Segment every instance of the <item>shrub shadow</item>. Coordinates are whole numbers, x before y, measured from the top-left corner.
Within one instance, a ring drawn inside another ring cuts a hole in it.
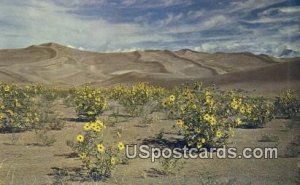
[[[72,153],[57,154],[54,154],[55,157],[59,157],[72,158],[77,158],[78,156],[78,154],[74,152],[70,152]]]

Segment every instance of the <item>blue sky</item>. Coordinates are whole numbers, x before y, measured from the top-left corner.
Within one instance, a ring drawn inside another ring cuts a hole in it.
[[[278,56],[287,49],[295,51],[292,55],[299,56],[300,50],[300,1],[291,0],[191,0],[63,0],[0,0],[0,48],[16,48],[48,42],[55,42],[80,49],[104,52],[141,50],[148,49],[161,49],[176,50],[184,48],[207,52],[236,52],[247,51],[259,54],[261,53]]]

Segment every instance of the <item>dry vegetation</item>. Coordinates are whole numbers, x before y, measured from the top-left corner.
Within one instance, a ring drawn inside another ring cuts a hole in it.
[[[296,183],[297,164],[299,151],[299,128],[298,113],[300,106],[300,98],[294,91],[290,90],[283,91],[277,98],[273,98],[251,95],[246,92],[234,90],[225,91],[212,87],[203,87],[201,83],[195,83],[193,87],[184,86],[168,89],[143,83],[139,83],[132,86],[116,86],[112,88],[95,88],[88,86],[73,88],[52,88],[39,85],[24,86],[10,85],[2,82],[0,87],[1,103],[1,151],[0,155],[2,160],[0,175],[2,183],[21,184],[44,183],[48,184],[97,183],[122,184],[125,179],[127,184],[152,183],[166,184],[171,179],[171,184],[180,184],[184,183],[193,184],[217,184],[221,183],[234,184],[261,183],[272,184],[276,182],[287,184]],[[162,159],[154,163],[149,160],[136,159],[128,160],[124,155],[124,144],[146,144],[159,147],[180,147],[184,146],[200,148],[220,147],[224,145],[236,147],[240,149],[244,147],[279,147],[280,159],[252,159],[248,160],[218,159]]]

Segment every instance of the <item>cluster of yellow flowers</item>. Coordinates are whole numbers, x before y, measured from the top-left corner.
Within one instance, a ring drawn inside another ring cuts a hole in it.
[[[103,122],[98,119],[94,122],[92,122],[84,124],[83,130],[84,129],[85,131],[89,131],[91,130],[95,132],[100,132],[101,130],[106,128],[106,127]]]
[[[231,94],[232,101],[231,102],[231,112],[239,117],[235,120],[235,121],[237,125],[241,125],[241,123],[243,123],[242,125],[248,127],[262,127],[265,123],[269,121],[273,118],[274,108],[272,102],[263,97],[245,96],[241,94]]]
[[[253,97],[245,96],[234,91],[224,92],[211,87],[207,88],[202,88],[202,85],[196,84],[196,86],[192,88],[188,88],[174,89],[173,94],[162,100],[162,105],[168,114],[172,113],[172,118],[177,119],[176,123],[183,132],[183,134],[189,146],[194,146],[201,147],[205,145],[212,146],[223,144],[226,142],[229,137],[235,135],[232,128],[241,125],[251,124],[251,126],[257,127],[272,119],[272,106],[267,100],[261,97]]]
[[[153,86],[146,83],[138,83],[134,85],[129,87],[127,86],[117,86],[111,90],[111,98],[117,101],[123,106],[124,106],[126,110],[131,116],[135,116],[142,112],[143,109],[146,104],[150,102],[157,101],[165,94],[165,89],[160,87]]]
[[[13,131],[31,128],[35,127],[40,121],[40,115],[38,111],[37,112],[37,107],[35,101],[36,94],[26,88],[17,87],[16,85],[9,85],[4,83],[0,83],[0,129],[4,129],[6,130]]]
[[[175,95],[171,95],[167,98],[166,98],[162,101],[162,105],[163,107],[167,107],[174,104],[176,97],[175,99]]]
[[[176,124],[182,129],[183,133],[188,145],[191,146],[195,145],[199,148],[205,145],[211,145],[222,144],[233,132],[231,128],[234,126],[234,122],[230,119],[226,119],[225,113],[226,113],[225,109],[222,109],[226,106],[225,101],[218,97],[222,94],[210,88],[204,89],[199,86],[196,88],[190,88],[176,89],[173,96],[171,95],[164,99],[162,102],[163,107],[168,111],[172,113],[174,118],[177,118]]]
[[[234,97],[232,100],[231,105],[231,107],[235,110],[236,110],[241,106],[242,100],[241,98],[238,99]]]
[[[281,116],[289,118],[292,118],[296,116],[300,111],[300,97],[299,92],[297,95],[296,91],[290,90],[292,89],[288,89],[281,92],[280,96],[276,98],[275,105],[275,110],[278,115]]]
[[[110,144],[104,140],[104,135],[103,133],[106,127],[106,126],[101,120],[97,119],[95,121],[86,123],[83,126],[83,133],[76,136],[76,141],[72,145],[73,150],[78,153],[79,157],[82,161],[87,170],[87,175],[90,175],[92,171],[95,176],[96,173],[97,178],[105,178],[110,176],[113,169],[122,159],[124,157],[122,153],[126,147],[122,141],[116,142],[116,144]],[[118,138],[120,138],[120,133],[118,133]]]
[[[103,90],[99,88],[94,88],[87,86],[75,90],[75,96],[74,100],[76,108],[77,113],[80,118],[88,120],[95,120],[97,116],[101,115],[108,106],[105,96],[104,90]]]
[[[206,113],[203,117],[204,120],[209,123],[213,126],[214,124],[215,126],[217,122],[215,116],[214,115],[210,115]]]

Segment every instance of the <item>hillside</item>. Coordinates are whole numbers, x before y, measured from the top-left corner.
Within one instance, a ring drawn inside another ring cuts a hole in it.
[[[123,53],[102,53],[82,51],[71,48],[54,43],[45,43],[47,44],[35,45],[21,49],[4,49],[0,50],[0,79],[5,82],[22,83],[41,83],[50,85],[75,86],[81,85],[89,83],[99,86],[111,86],[115,84],[122,83],[128,84],[140,81],[148,81],[152,83],[170,87],[171,86],[196,80],[202,80],[207,84],[213,83],[223,86],[247,87],[246,83],[272,83],[289,84],[293,86],[299,86],[299,59],[279,59],[264,55],[255,55],[251,53],[216,53],[212,54],[208,53],[198,52],[186,49],[172,52],[167,50],[154,50],[138,51]]]

